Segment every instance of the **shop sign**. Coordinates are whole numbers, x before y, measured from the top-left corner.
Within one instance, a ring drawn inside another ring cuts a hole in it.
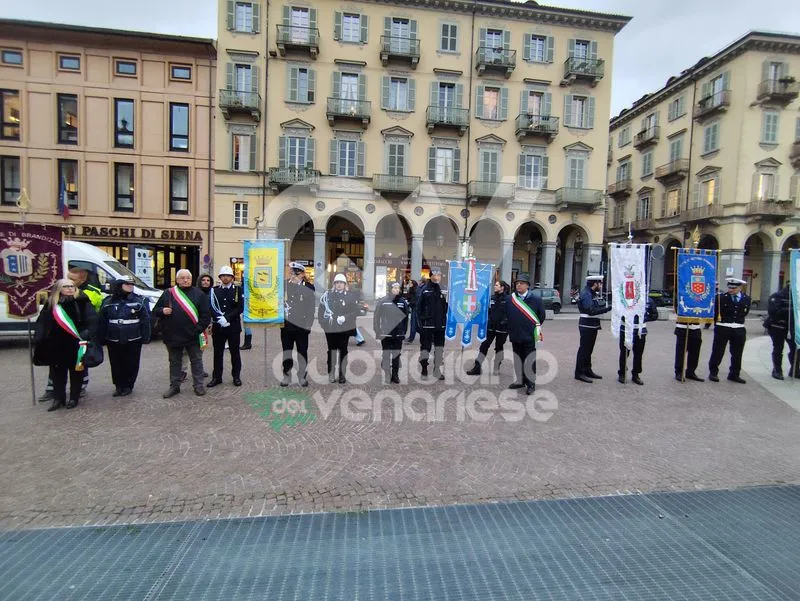
[[[184,230],[152,228],[105,226],[70,226],[69,237],[84,238],[107,238],[148,240],[194,242],[202,242],[202,233],[197,230]]]

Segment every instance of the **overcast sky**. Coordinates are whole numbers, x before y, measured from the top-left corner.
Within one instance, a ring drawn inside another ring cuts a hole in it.
[[[742,0],[558,0],[541,4],[626,15],[634,18],[617,37],[614,52],[612,107],[614,115],[647,92],[651,92],[661,87],[669,77],[689,67],[703,56],[711,55],[752,29],[800,33],[800,11],[797,0],[759,0],[753,3]],[[2,17],[138,30],[216,38],[216,0],[135,0],[126,3],[106,0],[26,0],[22,2],[3,2]]]

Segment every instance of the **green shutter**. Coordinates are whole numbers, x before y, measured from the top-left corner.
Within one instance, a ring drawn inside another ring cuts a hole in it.
[[[231,134],[230,139],[230,171],[234,170],[235,163],[234,150],[234,142],[235,138],[234,134]]]
[[[730,71],[725,71],[723,74],[723,90],[729,90],[730,88]]]
[[[573,100],[572,95],[566,95],[564,98],[564,122],[566,126],[572,126],[573,122],[572,108]]]
[[[305,100],[310,103],[314,103],[316,98],[315,92],[316,84],[316,71],[313,69],[308,69],[308,95]]]
[[[548,92],[543,93],[542,105],[541,114],[544,116],[550,116],[552,113],[552,94]]]
[[[287,74],[287,78],[288,102],[297,102],[298,98],[298,71],[299,71],[297,67],[288,67]]]
[[[483,118],[483,104],[484,86],[478,85],[476,88],[475,118]]]
[[[252,30],[255,34],[260,31],[260,4],[255,2],[252,5]]]
[[[531,41],[532,35],[529,33],[525,33],[523,36],[523,60],[532,60],[531,51]]]
[[[655,113],[655,126],[659,126],[660,118],[660,110],[657,110]]]
[[[291,26],[291,7],[285,4],[282,8],[282,18],[284,26]]]
[[[279,136],[279,146],[278,155],[279,164],[278,162],[279,169],[285,169],[287,164],[286,156],[287,148],[287,136]]]
[[[542,179],[541,188],[545,190],[548,186],[549,168],[549,157],[545,156],[542,159]]]
[[[764,81],[770,79],[770,72],[771,60],[764,60],[762,63],[762,75],[761,80]]]
[[[250,170],[252,171],[257,171],[256,159],[257,153],[257,148],[256,135],[254,134],[249,136],[250,140],[250,152],[249,150]]]
[[[330,141],[330,156],[329,173],[332,175],[337,175],[338,159],[338,141],[334,139]]]
[[[598,43],[595,41],[590,41],[590,49],[589,58],[595,61],[598,57]]]
[[[430,83],[430,106],[438,106],[438,92],[439,84],[436,80]]]
[[[455,108],[463,108],[463,84],[455,84]]]
[[[509,50],[511,46],[511,32],[508,30],[503,30],[502,34],[503,44],[503,49],[505,50]]]
[[[595,98],[591,96],[587,98],[586,106],[586,117],[584,121],[586,127],[590,129],[594,128],[595,116]]]
[[[390,101],[390,87],[391,81],[389,76],[383,76],[381,90],[382,88],[381,101],[381,108],[385,110],[388,109]]]
[[[226,25],[228,30],[233,30],[235,25],[235,7],[234,0],[227,0],[227,21]]]
[[[254,65],[251,68],[251,92],[258,94],[260,89],[259,86],[259,67]]]
[[[575,50],[576,40],[574,39],[569,39],[568,42],[568,57],[570,58],[575,56]]]
[[[509,91],[507,87],[503,87],[500,91],[500,103],[499,120],[506,120],[508,117],[508,93]]]
[[[342,25],[343,17],[342,12],[338,11],[334,11],[334,40],[341,40],[342,36]]]
[[[392,18],[387,16],[388,17],[384,17],[384,36],[389,37],[391,36],[391,30]]]
[[[453,179],[452,183],[460,183],[461,160],[460,153],[460,149],[454,149],[453,156]]]
[[[417,20],[410,20],[409,23],[409,35],[411,39],[417,39],[417,30],[418,32]]]
[[[545,59],[546,57],[546,62],[551,63],[554,61],[554,37],[550,36],[546,36],[546,52]]]
[[[357,177],[364,177],[365,173],[365,143],[359,141],[357,144]]]
[[[235,82],[235,65],[232,63],[226,63],[226,90],[234,90]]]
[[[479,48],[487,46],[486,45],[487,28],[480,28],[479,33]]]
[[[435,181],[436,165],[436,149],[435,145],[428,148],[428,181]]]
[[[412,78],[408,78],[408,107],[409,111],[415,111],[416,89],[416,81]]]
[[[526,154],[520,153],[518,156],[518,180],[517,185],[520,187],[524,187],[525,165],[526,158]]]
[[[529,91],[527,90],[522,90],[520,93],[520,105],[519,114],[527,114],[527,102]]]
[[[362,13],[359,18],[361,31],[361,43],[367,43],[368,39],[368,16]]]
[[[310,34],[314,34],[317,27],[317,9],[311,8],[309,11],[309,20]]]
[[[366,74],[358,74],[358,100],[362,101],[366,100]]]
[[[306,167],[310,169],[315,169],[315,139],[311,138],[306,138]]]
[[[701,87],[701,99],[703,99],[708,98],[711,94],[711,86],[710,82],[704,82]]]
[[[788,73],[789,65],[787,62],[782,62],[780,65],[780,78],[784,78],[788,77]]]

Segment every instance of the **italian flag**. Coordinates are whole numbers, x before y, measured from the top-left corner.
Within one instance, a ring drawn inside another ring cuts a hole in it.
[[[196,325],[199,321],[199,314],[197,308],[191,300],[178,286],[173,286],[170,291],[174,300],[189,317],[192,323]],[[208,343],[207,335],[206,335],[205,331],[198,335],[198,341],[201,349],[206,347]]]

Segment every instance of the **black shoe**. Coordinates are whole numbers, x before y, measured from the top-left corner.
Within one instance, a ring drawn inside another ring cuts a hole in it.
[[[441,381],[445,380],[445,376],[444,375],[440,370],[436,369],[434,369],[433,373],[433,377]]]
[[[79,404],[79,400],[77,398],[73,399],[72,398],[67,401],[65,405],[66,409],[71,409],[75,408]]]
[[[282,387],[286,387],[290,386],[291,378],[289,374],[284,374],[280,383],[281,388]]]
[[[593,380],[588,377],[585,375],[579,375],[575,376],[575,379],[586,383],[593,383]]]
[[[209,381],[206,386],[208,388],[212,388],[221,384],[222,384],[222,379],[220,378],[211,378],[213,379]]]
[[[472,376],[481,375],[481,366],[479,363],[475,362],[472,368],[467,371],[466,370],[466,374]]]
[[[714,374],[710,374],[709,376],[709,380],[713,382],[718,382],[720,381],[718,376]]]
[[[117,397],[122,396],[122,393],[123,389],[119,387],[117,387],[111,396],[113,397]]]
[[[194,387],[194,392],[196,396],[204,396],[206,393],[206,389],[202,386],[196,386],[198,387]]]
[[[698,382],[702,382],[706,381],[704,379],[697,376],[696,374],[692,373],[687,373],[685,377],[686,377],[687,380],[690,380]]]
[[[169,398],[176,395],[180,393],[180,388],[178,387],[170,387],[167,391],[163,393],[162,398]]]
[[[38,402],[42,402],[43,403],[52,401],[54,397],[52,391],[47,391],[42,394],[42,395],[38,400]],[[791,374],[790,372],[790,376],[791,378]]]
[[[234,379],[233,377],[233,382],[234,386],[238,386],[236,387],[242,386],[242,381],[239,377],[235,377]]]
[[[51,405],[46,411],[50,412],[54,411],[64,406],[65,403],[64,400],[57,399],[53,397]]]
[[[347,383],[345,375],[340,375],[338,379],[338,383],[342,384],[346,384]]]
[[[779,380],[784,380],[784,376],[781,372],[777,370],[773,370],[772,373],[772,378]]]
[[[586,376],[593,379],[602,379],[602,376],[601,376],[597,374],[592,371],[588,372],[587,372]]]
[[[244,343],[240,348],[240,350],[248,350],[252,349],[252,335],[245,335],[244,338]]]
[[[400,384],[400,380],[398,375],[397,374],[393,374],[390,379],[390,382],[394,384]]]
[[[523,388],[526,384],[519,382],[514,382],[508,386],[509,389],[519,389]]]
[[[643,381],[640,379],[638,375],[633,375],[631,381],[636,384],[642,386],[640,385],[644,385]]]
[[[123,388],[120,393],[119,396],[123,397],[132,394],[132,388]]]
[[[675,376],[675,380],[682,383],[683,379],[681,375],[676,373]],[[686,379],[691,379],[687,374]]]
[[[737,383],[742,384],[746,384],[746,380],[743,379],[739,376],[728,376],[727,380]]]
[[[626,382],[625,376],[619,375],[617,379],[618,382],[622,384],[625,384]]]
[[[532,395],[535,390],[535,385],[533,384],[527,384],[525,393],[527,395]]]
[[[421,379],[423,380],[427,380],[428,378],[428,368],[426,367],[422,367],[421,372]]]

